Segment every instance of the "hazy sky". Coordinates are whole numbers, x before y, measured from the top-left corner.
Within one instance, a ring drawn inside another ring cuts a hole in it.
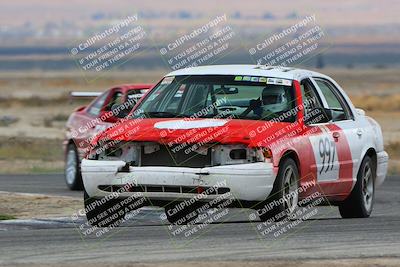
[[[377,1],[365,0],[353,0],[327,1],[305,0],[301,1],[283,0],[276,1],[256,0],[251,1],[235,0],[223,1],[191,0],[181,1],[177,0],[167,1],[154,0],[150,1],[106,0],[70,0],[66,1],[56,0],[14,0],[12,1],[2,1],[0,9],[0,22],[2,26],[13,25],[28,22],[38,24],[51,21],[72,21],[86,23],[94,13],[117,14],[125,14],[139,11],[161,13],[170,13],[182,11],[189,11],[195,14],[211,15],[217,13],[223,13],[232,14],[237,11],[246,16],[259,15],[270,13],[279,18],[293,12],[300,14],[309,14],[316,13],[321,23],[331,25],[360,25],[399,24],[400,0],[381,0]]]

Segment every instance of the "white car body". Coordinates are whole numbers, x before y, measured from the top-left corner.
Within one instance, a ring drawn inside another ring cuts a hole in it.
[[[288,144],[281,152],[272,151],[273,155],[272,159],[265,158],[262,162],[244,163],[237,160],[232,160],[225,165],[196,167],[162,166],[129,166],[127,170],[121,171],[127,163],[123,158],[83,159],[82,164],[82,171],[85,190],[90,197],[100,198],[105,196],[111,192],[100,190],[99,185],[120,186],[127,183],[133,183],[143,187],[143,196],[152,200],[172,201],[176,199],[189,199],[195,196],[197,192],[187,193],[182,189],[186,187],[212,187],[221,182],[225,183],[224,188],[229,188],[233,198],[242,201],[257,202],[265,200],[272,191],[279,169],[280,159],[286,155],[285,151],[292,151],[297,154],[299,165],[299,170],[308,169],[315,174],[314,181],[324,191],[327,198],[333,201],[341,201],[347,198],[355,184],[362,160],[368,154],[376,160],[376,171],[375,186],[381,185],[387,175],[388,155],[384,150],[381,129],[377,122],[366,116],[363,111],[356,109],[342,88],[332,78],[317,72],[301,69],[248,65],[221,65],[196,67],[179,70],[170,73],[165,77],[177,77],[183,75],[228,75],[244,77],[263,77],[271,79],[271,83],[301,83],[305,80],[312,83],[318,93],[323,105],[327,108],[328,104],[316,80],[323,79],[333,84],[347,104],[351,115],[351,119],[325,123],[319,123],[309,126],[319,131],[314,134],[293,137],[293,143]],[[215,127],[222,127],[234,122],[226,122],[222,119],[212,119],[208,121],[185,123],[184,119],[171,118],[170,120],[154,121],[152,125],[154,131],[167,131],[197,129]],[[320,140],[327,140],[336,146],[332,155],[332,164],[325,167],[325,157],[320,157]],[[267,134],[262,132],[262,124],[248,131],[254,131],[260,135]],[[133,142],[155,142],[142,136],[138,139],[133,138]],[[217,194],[205,196],[204,201],[208,201],[217,197]],[[121,198],[130,196],[134,192],[125,192],[120,194]],[[344,177],[339,177],[350,170],[351,174]],[[146,190],[156,186],[158,191]],[[178,191],[170,192],[172,186]]]

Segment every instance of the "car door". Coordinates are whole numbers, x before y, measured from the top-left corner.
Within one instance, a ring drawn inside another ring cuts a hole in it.
[[[304,110],[305,122],[304,122],[307,128],[307,136],[311,146],[310,157],[315,159],[310,164],[311,173],[313,173],[317,182],[320,182],[336,180],[339,175],[339,163],[334,138],[328,129],[329,122],[324,122],[320,116],[319,111],[315,115],[311,115],[317,110],[321,110],[324,108],[323,99],[320,95],[315,85],[311,79],[307,78],[301,82],[301,87]]]
[[[327,121],[323,119],[319,120],[319,116],[309,116],[316,110],[322,110],[329,109],[326,99],[315,80],[311,78],[307,78],[301,82],[301,86],[304,109],[305,121],[310,148],[310,170],[314,175],[320,190],[326,195],[335,195],[344,191],[352,184],[352,170],[351,157],[349,145],[345,136],[340,127],[336,125],[336,121]]]
[[[338,144],[343,144],[348,146],[348,151],[343,155],[340,161],[341,167],[341,171],[340,176],[349,179],[353,178],[354,182],[356,177],[361,156],[363,144],[365,141],[365,135],[361,126],[355,119],[354,115],[344,96],[332,81],[326,78],[314,77],[313,79],[317,87],[325,99],[325,107],[329,108],[332,112],[332,123],[328,125],[331,132],[337,136]]]

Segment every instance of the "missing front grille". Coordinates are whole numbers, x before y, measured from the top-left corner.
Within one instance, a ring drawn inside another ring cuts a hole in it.
[[[206,155],[200,154],[187,149],[188,148],[178,149],[181,147],[169,147],[165,145],[161,145],[159,150],[149,154],[145,154],[143,148],[141,151],[141,166],[158,166],[181,167],[185,167],[200,168],[208,166],[211,166],[211,154],[209,148]]]

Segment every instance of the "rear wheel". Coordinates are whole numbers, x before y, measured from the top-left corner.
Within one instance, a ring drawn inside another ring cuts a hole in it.
[[[271,219],[277,221],[281,220],[291,215],[295,210],[298,204],[298,200],[299,174],[297,166],[294,160],[290,158],[286,158],[282,163],[279,168],[278,174],[274,184],[273,190],[267,200],[262,203],[258,208],[257,206],[257,212],[262,222]]]
[[[73,143],[69,143],[67,147],[65,166],[65,181],[69,189],[74,190],[81,190],[83,189],[83,185],[81,173],[80,168],[80,161],[78,153],[76,147]]]
[[[374,184],[375,178],[375,167],[372,160],[370,156],[365,156],[361,164],[357,177],[357,181],[350,195],[344,202],[339,205],[339,210],[342,218],[364,218],[369,217],[372,212],[373,206],[375,186]]]

